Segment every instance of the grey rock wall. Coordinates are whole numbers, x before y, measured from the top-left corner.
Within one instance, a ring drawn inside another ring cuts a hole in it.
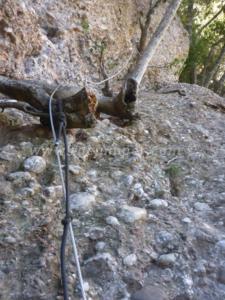
[[[122,0],[87,0],[81,1],[69,0],[39,0],[35,1],[29,0],[6,0],[0,2],[0,74],[18,78],[32,78],[62,82],[83,82],[87,79],[99,80],[100,52],[104,48],[104,59],[107,71],[109,75],[115,74],[130,57],[134,58],[137,54],[137,44],[140,33],[139,23],[140,11],[146,11],[148,1]],[[151,83],[176,81],[183,61],[187,55],[189,42],[186,33],[177,17],[173,22],[159,49],[152,61],[148,75]],[[150,36],[155,29],[161,18],[165,9],[165,5],[161,5],[155,13],[150,30]],[[119,79],[123,78],[128,69],[126,67]],[[161,68],[172,63],[172,67]]]

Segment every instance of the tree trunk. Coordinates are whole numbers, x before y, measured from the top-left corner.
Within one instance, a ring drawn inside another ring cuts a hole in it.
[[[224,44],[222,49],[221,50],[220,54],[215,63],[213,67],[210,72],[209,72],[205,82],[204,86],[208,88],[212,79],[216,73],[220,65],[223,61],[225,57],[225,44]]]
[[[218,91],[218,94],[222,95],[220,94],[224,94],[222,93],[225,87],[225,72],[224,72],[219,81],[219,87],[217,93]]]
[[[190,42],[192,39],[193,27],[194,11],[194,0],[189,0],[188,5],[188,13],[187,11],[188,19],[187,28],[186,28],[189,34]]]
[[[205,84],[206,79],[207,75],[207,72],[210,65],[210,61],[211,62],[216,50],[216,48],[222,41],[223,43],[223,39],[220,39],[220,40],[213,44],[205,61],[203,70],[202,71],[200,75],[201,79],[201,85],[204,86]]]
[[[146,48],[141,56],[138,61],[137,64],[134,69],[128,76],[128,78],[131,78],[136,81],[137,85],[138,86],[139,86],[145,73],[149,63],[155,53],[156,50],[164,36],[174,17],[179,7],[182,0],[172,0],[166,11],[166,12],[158,27],[152,37]]]

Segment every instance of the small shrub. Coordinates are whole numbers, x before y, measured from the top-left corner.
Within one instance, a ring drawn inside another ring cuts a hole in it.
[[[84,18],[81,22],[81,25],[85,33],[88,33],[90,28],[90,26],[88,21],[89,20],[85,18],[85,20]]]
[[[179,165],[175,164],[171,164],[171,165],[167,167],[165,171],[168,176],[173,178],[178,177],[181,173],[181,167]]]

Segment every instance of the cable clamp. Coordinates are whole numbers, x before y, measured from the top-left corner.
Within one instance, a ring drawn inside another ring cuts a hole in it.
[[[61,220],[63,226],[65,226],[72,222],[73,218],[74,217],[70,214],[71,215],[67,216],[63,219],[62,218],[62,222]]]
[[[54,143],[54,147],[57,148],[58,148],[59,144],[59,139],[57,139]]]

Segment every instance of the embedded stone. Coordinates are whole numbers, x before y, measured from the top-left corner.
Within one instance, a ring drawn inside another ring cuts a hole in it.
[[[10,173],[7,177],[7,179],[10,181],[20,181],[20,182],[24,181],[28,181],[32,180],[32,177],[30,173],[28,172],[18,171],[20,172],[16,172]]]
[[[117,218],[113,216],[108,216],[106,219],[106,223],[109,225],[116,226],[120,225],[120,224]]]
[[[127,256],[123,259],[123,263],[127,266],[132,266],[136,264],[137,262],[137,258],[136,254],[131,254]]]
[[[71,208],[72,210],[81,211],[89,210],[96,201],[95,197],[93,194],[86,192],[79,192],[81,193],[76,193],[71,195],[70,198],[71,204]]]
[[[225,284],[225,265],[221,265],[218,270],[217,277],[218,282],[223,283],[221,284]]]
[[[144,220],[147,218],[147,212],[145,209],[137,207],[124,205],[125,206],[122,206],[121,210],[118,215],[123,221],[129,223],[133,223],[137,221]]]
[[[167,208],[168,206],[168,202],[166,200],[160,199],[153,199],[155,200],[151,200],[149,203],[149,206],[154,209]]]
[[[168,298],[164,292],[162,288],[155,286],[146,286],[141,289],[133,294],[130,299],[133,300],[168,300]]]
[[[73,175],[79,175],[80,174],[82,170],[81,167],[80,167],[76,165],[70,165],[69,168],[69,172]]]
[[[201,202],[197,202],[194,204],[194,208],[198,211],[209,211],[210,209],[209,205],[206,203]]]
[[[25,160],[24,165],[25,170],[38,174],[42,173],[45,169],[46,167],[46,163],[45,159],[40,156],[31,156]]]
[[[160,266],[165,267],[173,266],[175,263],[177,258],[177,254],[175,253],[170,253],[168,254],[164,254],[159,257],[158,262]]]

